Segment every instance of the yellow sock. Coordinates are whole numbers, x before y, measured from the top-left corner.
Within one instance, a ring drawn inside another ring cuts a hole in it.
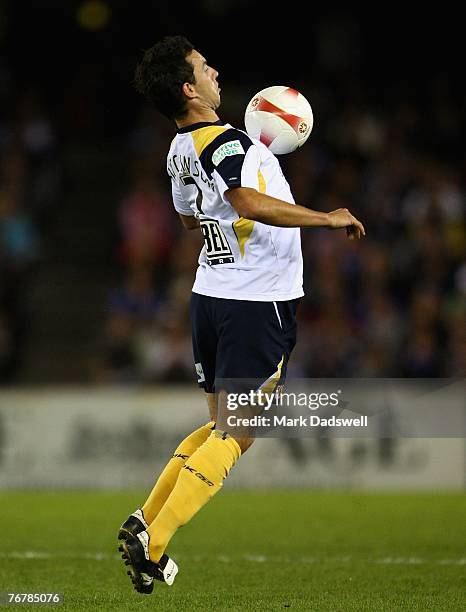
[[[212,432],[212,429],[215,423],[212,421],[193,432],[179,444],[174,454],[159,477],[148,498],[142,508],[145,520],[149,525],[155,519],[174,487],[181,469],[187,460],[207,439]]]
[[[150,558],[154,561],[158,561],[164,552],[170,540],[178,528],[188,522],[221,488],[224,480],[228,475],[231,469],[241,455],[241,449],[236,441],[222,432],[214,430],[206,441],[190,458],[185,464],[180,472],[176,483],[170,495],[156,518],[150,525],[147,531],[150,537],[149,546]]]

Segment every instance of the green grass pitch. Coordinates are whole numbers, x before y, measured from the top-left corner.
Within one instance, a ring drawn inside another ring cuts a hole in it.
[[[466,607],[466,496],[452,493],[426,494],[285,491],[279,492],[247,492],[225,491],[218,495],[186,526],[173,539],[169,551],[179,564],[180,572],[173,587],[157,583],[152,596],[140,595],[134,591],[117,552],[116,531],[122,521],[142,500],[143,494],[129,493],[66,492],[53,493],[5,492],[0,494],[2,525],[2,545],[0,551],[0,590],[12,592],[64,592],[65,603],[61,606],[38,606],[43,610],[160,610],[164,612],[277,610],[336,611],[464,611]],[[15,605],[4,609],[24,609],[34,607]]]

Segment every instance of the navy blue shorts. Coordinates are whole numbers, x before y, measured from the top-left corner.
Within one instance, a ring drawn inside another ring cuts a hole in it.
[[[296,343],[296,313],[299,299],[275,302],[266,302],[237,300],[209,297],[192,292],[191,303],[191,313],[193,348],[196,369],[199,384],[207,392],[217,392],[225,388],[225,381],[232,381],[232,389],[236,380],[240,386],[245,379],[253,379],[262,383],[271,380],[275,386],[284,382],[288,360]]]

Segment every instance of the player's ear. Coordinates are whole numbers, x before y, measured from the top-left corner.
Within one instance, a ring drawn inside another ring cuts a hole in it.
[[[185,96],[190,99],[197,97],[197,93],[196,92],[193,84],[186,82],[182,85],[182,90]]]

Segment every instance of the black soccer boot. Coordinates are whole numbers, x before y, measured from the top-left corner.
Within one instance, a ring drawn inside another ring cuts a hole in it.
[[[149,557],[149,535],[144,531],[134,537],[130,536],[121,543],[119,547],[123,559],[128,568],[127,573],[130,577],[136,591],[146,594],[152,593],[155,579],[165,583],[170,586],[173,584],[175,577],[178,572],[178,567],[174,561],[164,554],[158,563],[151,561]]]
[[[148,525],[144,518],[143,513],[141,509],[137,509],[134,513],[131,514],[121,526],[119,530],[118,536],[118,540],[126,540],[128,537],[135,536],[139,533],[147,529]]]

